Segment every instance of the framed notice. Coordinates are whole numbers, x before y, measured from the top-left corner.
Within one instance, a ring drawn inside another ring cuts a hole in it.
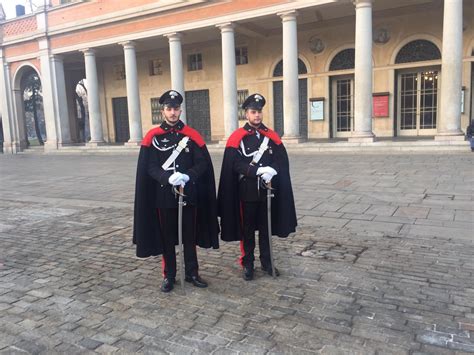
[[[388,91],[383,93],[374,93],[373,96],[373,116],[376,117],[389,117],[389,95]]]
[[[311,98],[310,101],[310,120],[315,121],[325,120],[324,119],[324,98]]]

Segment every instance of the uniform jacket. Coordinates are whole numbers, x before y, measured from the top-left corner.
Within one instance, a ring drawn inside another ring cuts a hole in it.
[[[173,150],[175,144],[185,136],[190,137],[186,149],[181,152],[175,162],[177,171],[187,174],[191,178],[184,188],[187,202],[197,207],[196,226],[197,245],[204,248],[219,248],[218,235],[217,209],[215,193],[215,183],[212,163],[204,141],[197,131],[179,121],[174,127],[170,126],[165,122],[160,126],[149,131],[143,140],[141,145],[137,167],[134,212],[134,219],[133,242],[136,246],[136,253],[138,257],[144,257],[163,254],[163,244],[157,212],[157,208],[178,208],[177,200],[168,179],[174,171],[165,171],[161,167]]]
[[[258,164],[253,166],[249,164],[252,159],[245,156],[242,150],[241,141],[247,155],[253,149],[257,150],[260,145],[262,138],[258,139],[255,135],[255,129],[248,124],[235,131],[228,139],[224,155],[220,178],[218,196],[218,213],[221,223],[221,239],[225,241],[233,241],[242,240],[242,229],[241,200],[252,200],[249,194],[257,192],[256,175],[257,169],[261,166],[271,166],[279,173],[271,179],[275,196],[272,200],[272,234],[281,237],[286,237],[295,230],[297,224],[293,193],[289,171],[289,164],[287,152],[278,135],[273,131],[262,125],[257,129],[261,136],[266,136],[271,139],[268,147]],[[260,194],[265,198],[266,190],[260,190]]]

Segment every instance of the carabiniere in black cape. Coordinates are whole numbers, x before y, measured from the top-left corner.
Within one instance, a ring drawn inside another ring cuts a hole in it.
[[[143,140],[141,145],[137,167],[134,212],[133,242],[136,246],[136,257],[146,257],[159,255],[163,254],[163,242],[159,224],[155,201],[158,182],[147,173],[147,167],[151,149],[154,149],[152,145],[153,137],[166,133],[162,128],[158,127],[149,131]],[[208,162],[208,170],[196,181],[197,189],[196,244],[203,248],[219,248],[217,210],[215,183],[213,168],[210,156],[202,137],[193,129],[185,125],[181,133],[191,138],[199,147]]]
[[[221,171],[218,194],[218,215],[220,216],[221,238],[224,241],[238,241],[242,240],[242,220],[239,195],[239,175],[233,169],[234,160],[238,157],[239,153],[238,151],[240,142],[245,135],[250,134],[244,128],[240,128],[233,133],[229,138],[226,145]],[[275,149],[273,154],[278,157],[279,165],[279,173],[271,180],[275,196],[272,200],[272,234],[277,236],[283,238],[294,232],[297,224],[293,193],[290,176],[288,155],[285,148],[277,134],[263,125],[258,131],[265,136],[268,136],[275,144]]]

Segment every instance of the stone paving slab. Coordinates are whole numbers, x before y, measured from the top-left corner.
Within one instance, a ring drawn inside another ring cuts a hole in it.
[[[0,353],[11,354],[99,353],[196,353],[231,354],[235,353],[360,354],[455,354],[474,353],[474,270],[473,211],[474,183],[473,154],[416,155],[313,155],[302,152],[291,156],[292,171],[300,225],[296,233],[286,240],[274,238],[277,265],[283,275],[276,279],[267,276],[258,267],[254,282],[244,282],[238,264],[239,248],[237,243],[224,243],[219,250],[198,250],[201,275],[211,283],[208,289],[187,288],[187,295],[160,293],[161,258],[137,259],[131,244],[133,187],[136,161],[134,156],[40,156],[0,157]],[[218,172],[221,156],[217,155],[215,161]],[[402,186],[402,190],[383,191]],[[308,175],[317,184],[308,183]],[[387,178],[397,182],[389,185]],[[424,204],[428,200],[440,203]],[[442,203],[457,201],[456,205]]]

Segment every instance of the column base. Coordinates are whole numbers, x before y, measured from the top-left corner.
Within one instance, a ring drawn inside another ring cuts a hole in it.
[[[20,152],[23,150],[20,145],[20,144],[13,142],[3,142],[3,153],[6,154],[15,154]]]
[[[137,147],[141,145],[141,141],[127,141],[129,142],[125,142],[124,145],[126,147]]]
[[[47,140],[48,141],[44,142],[44,150],[45,152],[49,151],[58,150],[58,143],[57,141],[53,141]]]
[[[371,143],[375,141],[375,135],[371,132],[359,132],[361,133],[354,132],[353,135],[348,138],[348,142],[355,143]]]
[[[448,133],[438,133],[435,137],[435,141],[461,141],[465,140],[465,136],[463,132],[461,130],[460,132]]]
[[[100,146],[105,146],[106,144],[106,142],[102,141],[100,142],[87,142],[85,146],[88,148],[96,148]]]
[[[227,143],[229,137],[223,137],[218,140],[218,144],[221,145],[225,146]]]
[[[286,144],[290,145],[295,144],[301,143],[307,140],[305,140],[305,139],[300,136],[284,136],[281,138],[283,143]]]
[[[66,142],[59,142],[58,144],[58,148],[66,147],[75,145],[72,141],[68,141]]]

